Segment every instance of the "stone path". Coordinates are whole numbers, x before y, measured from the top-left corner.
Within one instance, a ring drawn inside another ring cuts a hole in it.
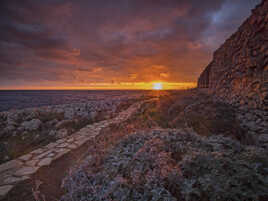
[[[65,155],[77,149],[83,145],[90,140],[96,137],[100,132],[104,128],[110,125],[110,124],[119,123],[126,120],[137,111],[144,102],[151,101],[149,100],[136,103],[131,106],[126,110],[118,114],[118,116],[114,118],[109,120],[105,120],[97,123],[91,124],[83,128],[79,131],[72,135],[65,138],[49,144],[47,146],[40,148],[18,158],[8,162],[0,165],[0,200],[5,198],[9,191],[11,191],[18,183],[29,179],[42,167],[50,165]]]

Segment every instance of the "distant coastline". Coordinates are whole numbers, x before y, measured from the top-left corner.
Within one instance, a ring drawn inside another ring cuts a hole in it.
[[[34,107],[40,107],[45,106],[66,104],[81,103],[95,101],[111,99],[116,99],[121,98],[127,96],[139,96],[144,93],[148,93],[148,91],[140,90],[0,90],[0,112],[5,111],[16,109],[22,109]]]

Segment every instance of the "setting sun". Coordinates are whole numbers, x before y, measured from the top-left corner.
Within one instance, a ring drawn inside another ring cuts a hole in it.
[[[156,90],[162,90],[163,88],[163,87],[162,83],[153,83],[153,89]]]

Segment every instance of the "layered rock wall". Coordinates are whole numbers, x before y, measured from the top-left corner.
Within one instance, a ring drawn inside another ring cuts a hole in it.
[[[251,108],[268,109],[268,0],[263,0],[262,3],[252,10],[252,14],[240,27],[237,32],[232,35],[219,49],[215,51],[212,62],[207,67],[200,76],[198,82],[198,88],[208,88],[210,92],[230,103],[234,104],[247,105]]]

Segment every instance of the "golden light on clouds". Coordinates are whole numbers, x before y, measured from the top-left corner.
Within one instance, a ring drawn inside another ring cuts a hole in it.
[[[134,89],[144,89],[153,90],[153,82],[161,82],[164,90],[191,88],[195,86],[194,82],[211,59],[212,52],[225,40],[227,36],[234,32],[246,16],[250,15],[250,10],[262,0],[256,0],[249,6],[242,1],[226,1],[220,0],[210,1],[205,5],[200,6],[200,1],[181,1],[175,0],[151,1],[125,0],[113,1],[111,5],[105,0],[95,0],[87,1],[81,0],[71,1],[67,0],[57,1],[40,1],[2,0],[0,10],[3,19],[0,23],[6,29],[1,29],[0,62],[0,89]],[[218,20],[214,16],[221,16],[223,20]],[[237,8],[241,12],[237,16]],[[14,20],[14,16],[18,18],[20,20]],[[202,18],[202,26],[199,25]]]

